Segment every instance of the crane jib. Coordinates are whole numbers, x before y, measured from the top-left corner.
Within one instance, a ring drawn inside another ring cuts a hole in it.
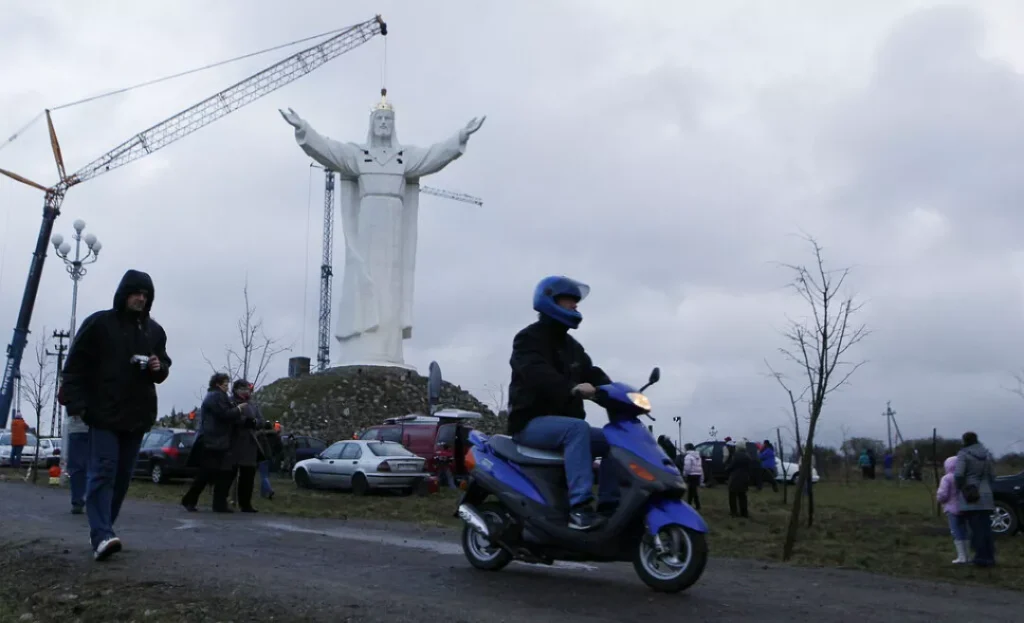
[[[15,384],[25,347],[49,240],[67,188],[125,165],[162,148],[311,72],[337,57],[365,43],[378,34],[387,36],[387,24],[378,16],[355,25],[319,43],[290,56],[175,115],[139,133],[69,176],[64,176],[59,146],[50,123],[52,148],[62,177],[53,187],[47,189],[43,215],[12,341],[7,350],[7,360],[0,385],[0,430],[6,426],[14,398]]]

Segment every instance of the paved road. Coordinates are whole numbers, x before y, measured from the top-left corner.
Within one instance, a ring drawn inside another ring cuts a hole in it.
[[[464,560],[454,531],[367,522],[286,518],[267,514],[240,515],[189,514],[172,505],[129,500],[117,527],[126,550],[102,566],[104,575],[170,581],[233,595],[251,593],[289,610],[301,620],[422,621],[439,618],[449,621],[512,621],[551,622],[651,620],[738,621],[901,621],[1020,621],[1021,593],[892,579],[856,572],[805,569],[713,558],[700,582],[686,593],[670,596],[655,594],[639,582],[629,564],[593,566],[574,563],[549,568],[515,564],[496,574],[476,571]],[[73,559],[89,560],[85,517],[69,515],[65,492],[0,482],[0,540],[39,538],[56,541]]]

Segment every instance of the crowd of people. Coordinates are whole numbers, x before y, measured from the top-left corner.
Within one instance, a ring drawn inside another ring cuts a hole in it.
[[[730,437],[725,437],[724,470],[726,476],[730,513],[732,517],[749,518],[749,511],[747,493],[752,486],[760,491],[767,481],[774,491],[778,491],[775,448],[768,439],[759,444],[737,443]],[[701,510],[700,488],[708,485],[712,477],[710,463],[702,458],[692,443],[685,443],[682,454],[677,453],[676,447],[666,435],[660,435],[657,441],[659,445],[675,463],[687,483],[687,502],[697,510]],[[748,446],[756,447],[757,455],[752,457]]]
[[[222,513],[233,513],[227,498],[235,482],[237,505],[242,512],[251,513],[258,512],[252,503],[256,474],[259,467],[261,478],[261,496],[272,500],[274,492],[269,480],[269,462],[271,457],[280,452],[279,430],[263,419],[257,406],[251,402],[252,385],[242,378],[232,382],[227,374],[217,373],[210,378],[207,393],[201,405],[197,436],[189,457],[189,465],[197,468],[198,472],[192,484],[181,500],[181,505],[190,512],[197,512],[200,495],[209,484],[213,488],[212,511]]]

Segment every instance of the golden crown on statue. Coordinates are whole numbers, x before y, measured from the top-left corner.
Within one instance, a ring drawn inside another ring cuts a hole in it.
[[[387,101],[387,92],[386,88],[381,88],[381,98],[379,102],[374,106],[373,110],[376,111],[382,110],[391,111],[393,110],[391,103]]]

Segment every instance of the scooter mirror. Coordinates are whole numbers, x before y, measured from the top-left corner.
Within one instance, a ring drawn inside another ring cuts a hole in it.
[[[650,374],[648,382],[638,391],[642,392],[652,385],[660,380],[660,368],[655,367]]]
[[[429,366],[428,387],[428,402],[432,413],[439,401],[442,384],[442,378],[439,365],[436,361],[432,361]]]

